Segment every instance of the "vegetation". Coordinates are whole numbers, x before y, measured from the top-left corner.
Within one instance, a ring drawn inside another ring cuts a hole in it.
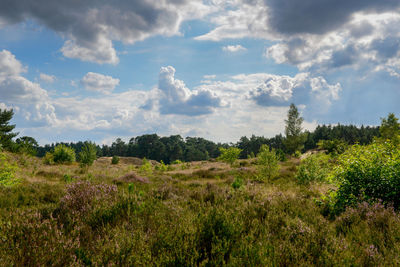
[[[302,125],[303,119],[300,115],[297,108],[294,104],[291,104],[288,112],[288,116],[287,120],[285,120],[286,125],[285,128],[285,132],[286,138],[284,142],[286,149],[287,150],[289,154],[292,154],[303,149],[306,136],[302,133]]]
[[[257,161],[259,173],[259,175],[258,179],[261,180],[265,180],[265,179],[269,180],[276,177],[278,175],[279,167],[279,159],[275,152],[274,148],[270,150],[268,146],[264,145],[262,145],[260,151],[257,155]]]
[[[353,144],[338,134],[354,128],[338,127],[321,127],[308,135],[307,140],[316,144],[327,153],[315,150],[302,154],[300,158],[288,157],[286,161],[280,161],[281,155],[289,151],[282,135],[269,139],[261,137],[242,138],[239,146],[223,146],[218,156],[230,165],[213,160],[184,162],[179,159],[180,150],[171,142],[164,155],[155,150],[168,140],[151,135],[134,143],[143,153],[156,157],[167,156],[174,166],[160,161],[134,159],[131,163],[125,158],[117,165],[110,166],[108,160],[93,161],[100,148],[91,142],[83,143],[78,153],[80,162],[88,162],[92,167],[83,173],[78,164],[62,164],[75,161],[75,153],[72,147],[61,144],[46,152],[45,161],[54,165],[43,164],[43,160],[12,149],[0,152],[0,266],[248,266],[400,266],[400,148],[397,139],[399,132],[396,117],[389,114],[388,118],[383,119],[379,137],[363,139],[366,143]],[[184,149],[188,142],[195,147],[184,159],[200,157],[198,148],[205,139],[186,139]],[[243,153],[242,146],[250,156],[257,154],[257,158],[241,159],[239,168],[234,163]],[[35,144],[25,137],[11,145],[27,143]],[[361,133],[374,133],[376,129],[367,130],[354,131]],[[201,156],[209,158],[208,147]],[[146,144],[144,140],[155,141],[156,145]],[[328,128],[329,138],[322,134]],[[171,138],[177,142],[181,139],[176,136]],[[263,183],[254,182],[262,177]],[[122,150],[127,147],[115,146]]]
[[[225,148],[221,147],[220,150],[221,154],[218,158],[218,160],[225,162],[233,166],[233,165],[239,157],[240,153],[241,153],[241,149],[235,147]]]
[[[114,165],[119,163],[120,159],[118,156],[113,156],[111,161],[112,165],[113,163]]]
[[[14,131],[15,125],[10,125],[9,122],[11,120],[14,113],[12,109],[10,110],[5,110],[0,109],[0,149],[2,146],[2,148],[10,150],[12,149],[13,143],[12,139],[19,134],[17,133],[12,133],[13,129]]]
[[[96,151],[97,153],[96,146],[94,143],[87,141],[89,142],[85,142],[85,144],[82,149],[82,150],[79,154],[79,160],[82,166],[87,167],[91,166],[96,158],[97,157],[96,153]]]

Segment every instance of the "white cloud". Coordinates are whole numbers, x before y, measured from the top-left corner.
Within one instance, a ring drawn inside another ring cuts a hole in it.
[[[87,90],[92,91],[100,92],[106,94],[110,94],[115,88],[118,85],[120,80],[112,77],[110,76],[104,75],[97,73],[89,72],[82,78],[81,82],[82,84]]]
[[[50,75],[42,73],[40,73],[40,80],[42,80],[44,82],[49,83],[53,83],[56,79],[57,78],[53,75]]]
[[[160,71],[159,78],[158,88],[160,92],[158,99],[159,106],[161,114],[179,114],[191,116],[194,116],[212,113],[213,109],[220,106],[220,99],[209,90],[196,90],[192,92],[185,86],[184,82],[175,78],[175,69],[171,66],[166,67],[162,67]]]
[[[230,45],[222,47],[222,49],[223,51],[235,53],[236,52],[244,51],[248,50],[244,47],[240,45]]]
[[[46,90],[42,89],[39,84],[30,81],[22,76],[20,74],[26,70],[10,51],[4,50],[0,54],[0,90],[1,100],[6,103],[2,104],[12,106],[21,111],[26,120],[30,123],[49,124],[53,123],[55,120],[55,111]]]

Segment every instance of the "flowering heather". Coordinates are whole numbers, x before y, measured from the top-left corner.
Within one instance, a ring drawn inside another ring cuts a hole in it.
[[[96,202],[101,202],[108,201],[112,200],[115,196],[117,192],[117,188],[115,185],[103,184],[105,183],[98,184],[94,184],[88,181],[78,181],[67,186],[67,191],[65,195],[61,200],[61,207],[64,209],[79,213],[84,213],[93,207]]]

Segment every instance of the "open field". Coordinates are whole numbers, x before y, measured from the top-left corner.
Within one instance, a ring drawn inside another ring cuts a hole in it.
[[[359,266],[400,265],[400,215],[378,204],[371,206],[363,204],[356,209],[349,209],[337,218],[324,216],[324,210],[317,203],[322,194],[326,194],[334,185],[327,183],[312,183],[308,185],[299,185],[294,178],[299,160],[293,158],[281,163],[279,174],[276,178],[262,182],[256,180],[257,172],[253,160],[241,160],[233,168],[226,163],[208,161],[185,163],[168,166],[168,171],[157,170],[155,162],[151,171],[143,172],[135,159],[122,159],[118,165],[112,165],[109,158],[100,158],[86,171],[77,164],[65,165],[43,165],[40,159],[13,154],[8,154],[18,165],[17,177],[21,178],[21,185],[0,189],[0,266],[7,266],[112,266],[116,265],[127,266],[306,266],[314,265],[341,266]]]

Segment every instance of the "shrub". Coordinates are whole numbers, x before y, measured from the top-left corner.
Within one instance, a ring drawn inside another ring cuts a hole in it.
[[[239,177],[235,177],[234,182],[233,180],[232,187],[235,189],[239,189],[243,184],[243,179]]]
[[[167,171],[168,171],[168,166],[164,164],[165,163],[161,160],[159,165],[156,165],[155,169],[162,172]]]
[[[110,185],[102,183],[100,184],[94,184],[88,181],[78,181],[67,186],[67,191],[64,197],[60,201],[60,203],[62,210],[67,211],[74,213],[82,214],[93,208],[95,204],[110,200],[114,197],[117,191],[117,187],[114,185]]]
[[[0,152],[0,185],[5,186],[11,186],[16,184],[20,181],[19,180],[15,178],[15,172],[17,168],[16,165],[14,165],[10,164],[5,154]]]
[[[228,163],[229,163],[232,167],[234,163],[238,158],[242,150],[238,148],[234,147],[227,148],[220,147],[219,149],[221,153],[221,154],[218,158],[218,160]]]
[[[183,162],[181,160],[177,159],[178,160],[174,160],[171,164],[175,165],[176,164],[182,164]]]
[[[46,153],[43,159],[43,163],[49,165],[53,165],[54,163],[54,157],[53,153],[49,152],[46,152]]]
[[[95,144],[91,142],[85,142],[82,148],[82,150],[79,154],[79,160],[82,166],[91,166],[96,159],[97,149]]]
[[[267,145],[262,145],[260,149],[260,151],[257,155],[257,161],[259,173],[262,176],[260,177],[263,181],[266,177],[266,179],[271,179],[277,176],[279,169],[279,160],[274,149],[271,149],[271,151]]]
[[[55,163],[62,164],[67,163],[71,163],[75,161],[75,152],[73,149],[66,146],[62,144],[56,146],[53,153],[51,153],[47,152],[45,156],[44,161],[46,164],[51,164]]]
[[[118,156],[113,156],[111,161],[112,165],[113,163],[114,165],[119,163],[120,159]]]
[[[318,148],[324,150],[333,155],[343,154],[346,149],[347,145],[344,141],[336,139],[332,139],[334,140],[320,140],[317,144]]]
[[[367,146],[354,145],[347,151],[338,157],[338,165],[335,169],[334,173],[339,185],[336,195],[336,201],[335,206],[338,211],[344,210],[346,206],[353,205],[361,200],[369,202],[374,202],[378,200],[382,200],[384,204],[393,204],[396,209],[400,206],[400,148],[389,142],[379,143],[376,142]]]
[[[320,182],[325,180],[328,178],[329,170],[329,156],[321,154],[316,155],[312,155],[302,160],[300,165],[297,169],[296,180],[297,178],[298,183],[303,184],[308,184],[311,182]]]
[[[141,166],[139,170],[143,173],[147,175],[151,175],[152,173],[152,164],[145,158],[143,158],[143,161]]]

